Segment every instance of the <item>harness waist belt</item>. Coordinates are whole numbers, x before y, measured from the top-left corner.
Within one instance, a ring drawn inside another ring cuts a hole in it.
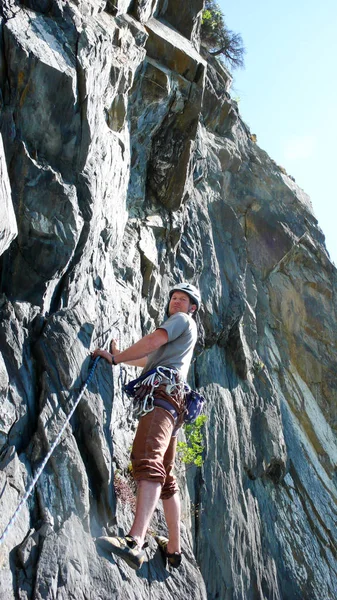
[[[170,413],[176,421],[177,417],[178,419],[178,414],[174,407],[173,407],[168,401],[161,398],[155,398],[154,401],[154,406],[160,407],[164,409]]]

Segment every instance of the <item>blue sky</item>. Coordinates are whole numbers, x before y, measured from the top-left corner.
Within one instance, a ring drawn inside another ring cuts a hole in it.
[[[332,260],[337,266],[337,187],[336,183],[337,167],[337,0],[285,0],[281,3],[264,0],[231,0],[218,0],[229,29],[241,34],[246,48],[245,69],[233,71],[232,97],[239,98],[240,113],[243,119],[257,136],[257,143],[262,148],[295,179],[297,184],[310,196],[316,218],[326,237],[326,245]]]

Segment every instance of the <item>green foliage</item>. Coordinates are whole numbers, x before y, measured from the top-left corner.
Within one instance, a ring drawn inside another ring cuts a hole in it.
[[[198,467],[202,467],[203,461],[202,454],[204,449],[203,440],[203,433],[202,428],[208,418],[204,415],[199,415],[194,423],[185,425],[184,428],[186,438],[186,442],[178,442],[177,447],[177,451],[181,461],[186,464],[193,464]]]
[[[202,43],[209,51],[213,56],[223,56],[232,68],[244,68],[244,56],[245,50],[241,35],[229,30],[225,22],[225,19],[219,5],[213,0],[206,0],[205,4],[205,8],[202,15],[201,32],[201,39]]]
[[[265,365],[262,360],[258,359],[255,359],[253,362],[253,370],[256,374],[264,370],[265,366]]]

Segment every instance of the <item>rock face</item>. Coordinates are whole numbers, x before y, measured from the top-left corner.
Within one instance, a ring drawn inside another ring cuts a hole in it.
[[[136,425],[118,381],[123,373],[100,360],[90,384],[31,495],[0,547],[0,600],[91,598],[251,600],[331,600],[337,597],[336,563],[337,429],[336,400],[336,270],[329,257],[308,197],[254,142],[228,92],[231,77],[221,65],[199,53],[200,3],[152,0],[124,1],[2,0],[1,5],[1,132],[5,151],[0,147],[1,199],[0,394],[1,533],[6,526],[70,412],[87,377],[90,364],[89,350],[104,345],[112,334],[125,347],[153,329],[163,317],[170,285],[185,279],[200,286],[203,302],[199,323],[199,342],[189,378],[207,397],[204,467],[179,470],[183,502],[183,567],[174,574],[166,570],[150,536],[147,562],[138,573],[96,548],[93,538],[104,533],[126,533],[132,520],[135,493],[128,470],[130,448]],[[150,528],[165,535],[164,514],[159,506]],[[137,373],[129,366],[126,374],[131,378]]]
[[[0,136],[0,177],[1,181],[0,208],[0,255],[8,248],[11,242],[17,234],[17,226],[11,195],[10,185],[2,140]]]

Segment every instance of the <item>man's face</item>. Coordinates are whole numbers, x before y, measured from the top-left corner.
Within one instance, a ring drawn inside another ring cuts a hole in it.
[[[188,295],[185,292],[177,291],[172,294],[172,296],[169,305],[169,315],[171,316],[179,312],[188,313],[192,313],[196,310],[196,305],[192,303]]]

